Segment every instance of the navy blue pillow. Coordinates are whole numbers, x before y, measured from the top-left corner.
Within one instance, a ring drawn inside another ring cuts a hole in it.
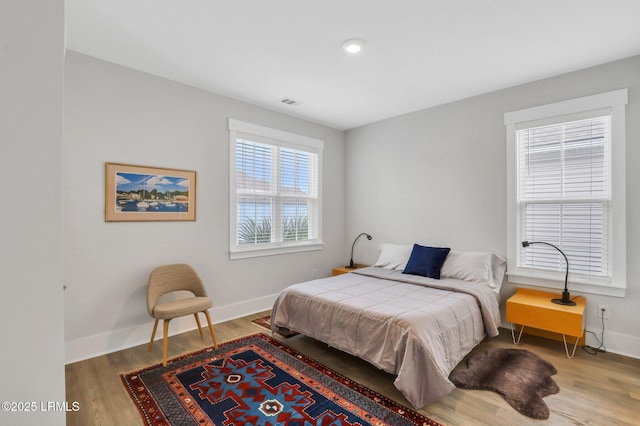
[[[406,274],[418,275],[436,279],[440,279],[441,268],[451,248],[444,248],[424,246],[414,244],[411,254],[403,273]]]

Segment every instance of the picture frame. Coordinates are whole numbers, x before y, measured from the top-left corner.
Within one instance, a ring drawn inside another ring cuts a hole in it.
[[[125,164],[106,162],[105,167],[105,222],[153,221],[196,221],[196,171]]]

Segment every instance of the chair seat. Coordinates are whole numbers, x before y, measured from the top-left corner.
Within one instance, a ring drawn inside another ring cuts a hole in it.
[[[153,308],[153,317],[157,319],[172,319],[178,317],[197,313],[208,309],[212,307],[212,303],[208,297],[189,297],[174,301],[158,304]]]

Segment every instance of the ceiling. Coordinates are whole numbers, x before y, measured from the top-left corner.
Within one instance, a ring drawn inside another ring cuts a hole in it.
[[[378,0],[66,0],[67,48],[84,54],[343,130],[448,102],[640,54],[640,0],[628,0]],[[365,40],[366,45],[359,57],[347,54],[341,50],[342,42],[353,37]],[[296,100],[298,105],[286,105],[280,101],[286,98]]]

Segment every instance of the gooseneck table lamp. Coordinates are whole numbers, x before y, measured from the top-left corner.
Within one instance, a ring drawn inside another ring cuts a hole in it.
[[[575,306],[576,302],[572,301],[570,298],[570,294],[567,287],[567,283],[569,266],[568,260],[565,254],[561,249],[554,245],[550,243],[539,241],[522,241],[522,246],[526,248],[527,247],[533,244],[542,244],[547,245],[552,247],[562,254],[565,260],[566,266],[565,276],[564,287],[561,298],[556,298],[552,299],[552,302],[557,304],[569,306]]]
[[[353,260],[353,255],[354,247],[356,242],[361,236],[366,235],[366,236],[368,240],[372,240],[372,236],[368,234],[363,232],[356,237],[352,245],[351,253],[351,257],[349,265],[347,266],[346,267],[350,269],[355,269],[356,267]]]

